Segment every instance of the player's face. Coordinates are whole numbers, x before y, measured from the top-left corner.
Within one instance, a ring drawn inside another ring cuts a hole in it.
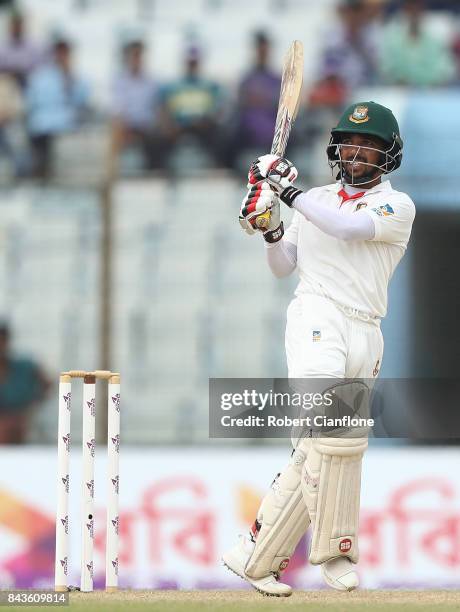
[[[345,134],[341,140],[341,144],[346,146],[341,146],[341,158],[344,163],[347,174],[352,175],[357,179],[368,174],[373,167],[367,164],[378,165],[380,164],[382,152],[385,149],[384,144],[379,138],[371,136],[354,134]]]

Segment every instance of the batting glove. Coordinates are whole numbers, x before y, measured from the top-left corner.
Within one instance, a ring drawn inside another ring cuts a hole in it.
[[[283,224],[280,219],[280,209],[278,195],[267,181],[262,181],[252,186],[251,186],[241,205],[239,218],[240,224],[246,232],[251,235],[258,231],[262,231],[264,239],[268,242],[273,243],[281,239],[284,233]],[[270,214],[268,227],[260,229],[257,224],[257,218],[268,210]]]
[[[278,194],[281,200],[291,208],[295,198],[302,192],[292,185],[298,176],[298,171],[292,163],[285,158],[270,154],[260,157],[252,163],[248,175],[248,188],[256,184],[260,181],[266,180]]]

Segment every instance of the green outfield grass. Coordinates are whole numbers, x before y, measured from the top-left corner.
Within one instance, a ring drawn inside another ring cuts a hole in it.
[[[368,591],[362,590],[350,593],[339,593],[331,591],[296,592],[289,598],[268,598],[251,591],[134,591],[130,590],[112,594],[97,592],[87,594],[77,593],[70,593],[70,607],[73,612],[91,612],[100,610],[121,611],[127,610],[179,612],[236,612],[242,610],[249,612],[271,611],[304,612],[371,612],[375,611],[408,612],[416,612],[437,610],[445,612],[460,611],[460,591]],[[52,607],[20,607],[24,610],[48,610]]]

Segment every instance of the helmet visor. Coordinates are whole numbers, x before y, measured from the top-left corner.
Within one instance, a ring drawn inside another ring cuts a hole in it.
[[[329,163],[332,170],[338,165],[339,171],[337,178],[347,184],[355,186],[366,185],[382,175],[390,172],[399,166],[401,151],[395,142],[388,149],[337,142],[333,136],[327,148]],[[367,160],[366,152],[378,153],[378,160],[372,163]]]

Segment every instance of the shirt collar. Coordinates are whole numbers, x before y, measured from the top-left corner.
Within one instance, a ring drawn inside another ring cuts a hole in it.
[[[364,197],[369,194],[373,194],[375,193],[389,191],[393,189],[389,180],[385,180],[380,183],[376,185],[372,188],[365,191]],[[330,184],[325,187],[328,190],[337,193],[342,189],[342,185],[341,181],[336,183]]]

